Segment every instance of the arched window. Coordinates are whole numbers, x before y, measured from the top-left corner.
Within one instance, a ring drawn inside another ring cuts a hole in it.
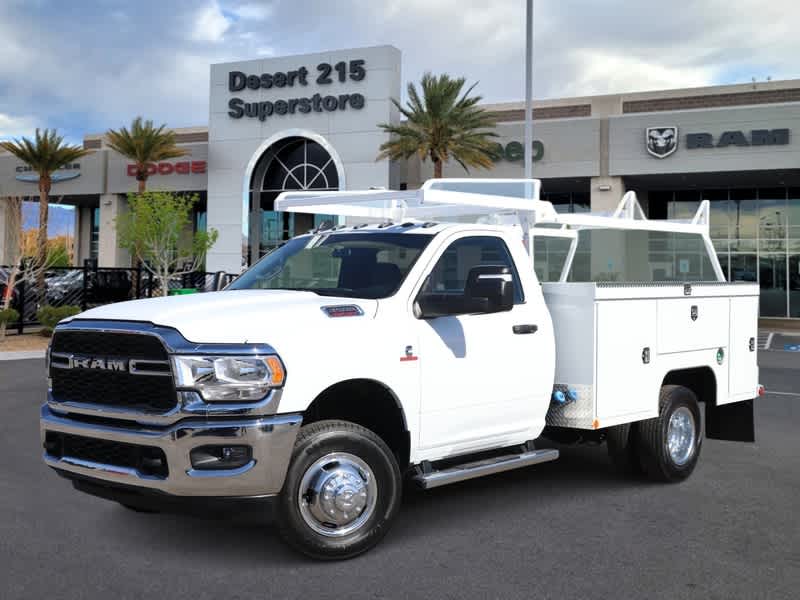
[[[314,228],[329,217],[322,215],[309,215],[298,213],[279,213],[274,210],[275,199],[282,191],[337,191],[340,185],[337,166],[333,158],[320,143],[304,137],[288,137],[277,142],[264,152],[254,169],[251,181],[251,221],[260,225],[257,231],[251,228],[251,258],[255,259],[272,249],[287,239]]]

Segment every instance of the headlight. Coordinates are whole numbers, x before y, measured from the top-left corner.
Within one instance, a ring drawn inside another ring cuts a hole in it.
[[[278,356],[173,356],[173,362],[177,388],[194,388],[207,401],[256,401],[261,399],[272,389],[283,385],[285,378],[285,371]]]

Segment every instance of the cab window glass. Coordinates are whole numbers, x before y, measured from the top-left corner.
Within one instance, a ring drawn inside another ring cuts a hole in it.
[[[569,279],[576,282],[617,282],[621,283],[658,282],[684,282],[717,281],[717,275],[702,236],[692,233],[637,230],[590,229],[580,231],[578,244]]]
[[[463,238],[454,242],[448,247],[440,258],[423,286],[422,293],[453,294],[463,294],[469,273],[472,268],[482,266],[502,266],[509,267],[512,273],[514,289],[514,303],[518,304],[523,302],[523,295],[519,278],[509,251],[501,238],[489,236]]]

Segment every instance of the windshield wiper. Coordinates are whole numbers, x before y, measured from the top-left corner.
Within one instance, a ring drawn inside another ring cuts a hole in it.
[[[297,291],[315,293],[313,294],[321,295],[318,290],[309,288],[293,287],[286,287],[283,286],[279,287],[272,287],[260,288],[266,290],[278,290]]]

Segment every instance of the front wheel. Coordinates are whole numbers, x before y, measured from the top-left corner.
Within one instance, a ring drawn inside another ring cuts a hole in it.
[[[689,388],[675,385],[666,385],[661,388],[658,417],[640,422],[639,437],[641,463],[649,477],[654,480],[666,482],[675,482],[684,480],[690,476],[698,462],[702,441],[701,416],[696,396]]]
[[[380,437],[364,427],[346,421],[322,421],[302,427],[298,436],[284,485],[277,504],[277,526],[281,535],[292,547],[309,556],[319,559],[343,559],[355,556],[375,546],[388,531],[399,509],[401,496],[401,476],[395,457]]]

